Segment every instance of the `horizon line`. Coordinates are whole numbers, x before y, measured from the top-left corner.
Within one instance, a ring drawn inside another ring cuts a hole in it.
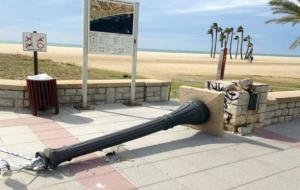
[[[151,52],[155,52],[174,53],[179,53],[198,54],[210,54],[210,51],[206,51],[198,50],[200,51],[192,50],[187,50],[169,49],[162,49],[144,48],[138,48],[138,51]],[[300,57],[300,55],[292,54],[280,54],[262,53],[257,53],[254,55],[261,56],[266,56],[285,57]],[[83,46],[79,44],[63,43],[48,43],[49,46],[58,47],[69,47],[80,48]],[[4,43],[11,44],[23,44],[23,42],[17,41],[8,41],[0,40],[0,44],[6,44]],[[219,51],[215,52],[219,54]]]

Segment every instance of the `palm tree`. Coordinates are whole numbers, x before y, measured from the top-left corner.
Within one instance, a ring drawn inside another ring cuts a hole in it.
[[[229,54],[230,52],[230,59],[232,59],[232,47],[233,37],[235,33],[234,34],[234,29],[232,26],[230,29],[231,36],[230,39]]]
[[[273,19],[266,22],[269,23],[273,22],[281,24],[292,23],[293,27],[294,26],[300,22],[300,0],[298,0],[298,3],[288,0],[271,0],[269,3],[272,7],[273,14],[282,14],[286,15],[281,18]],[[293,43],[290,47],[290,49],[294,49],[298,46],[300,45],[300,37],[298,37]]]
[[[213,55],[214,41],[213,29],[211,28],[210,28],[207,33],[209,35],[211,35],[211,48],[210,57],[212,58]]]
[[[226,37],[226,36],[223,31],[222,33],[221,31],[220,35],[220,39],[219,40],[221,43],[221,47],[222,49],[224,45],[224,41]]]
[[[228,40],[229,42],[229,37],[231,32],[230,28],[226,28],[224,32],[226,33],[225,47],[226,48],[227,48]]]
[[[213,23],[211,27],[215,32],[215,40],[214,49],[213,58],[215,58],[216,50],[217,46],[218,36],[219,28],[217,23]]]
[[[238,53],[238,51],[240,39],[238,35],[237,34],[234,38],[234,40],[237,40],[236,52],[235,59],[237,59]]]
[[[249,50],[251,42],[252,37],[251,39],[250,35],[247,35],[247,37],[245,37],[243,41],[248,42],[247,45],[247,49],[245,55],[245,59],[249,58],[248,57]]]
[[[243,58],[243,46],[244,32],[244,28],[241,26],[239,26],[237,30],[238,33],[241,33],[241,38],[240,36],[241,42],[240,50],[241,58],[242,60]]]

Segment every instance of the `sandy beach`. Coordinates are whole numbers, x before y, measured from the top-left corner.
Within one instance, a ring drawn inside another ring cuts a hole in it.
[[[141,76],[152,78],[174,80],[178,79],[185,80],[209,78],[216,76],[215,75],[217,67],[218,58],[212,59],[206,54],[163,53],[151,52],[138,52],[138,74]],[[300,78],[300,57],[283,57],[261,56],[255,56],[253,64],[248,64],[247,60],[230,60],[228,57],[228,63],[226,66],[226,77],[231,78],[259,77],[268,78],[272,78],[275,80],[289,80],[298,81]],[[127,72],[130,72],[131,68],[131,57],[89,55],[89,67],[98,68],[108,70]],[[50,46],[47,53],[40,53],[39,56],[44,59],[51,59],[55,61],[74,63],[80,65],[82,52],[81,48],[63,47],[58,47]],[[21,54],[33,55],[31,52],[23,52],[22,45],[14,44],[0,44],[0,53]]]

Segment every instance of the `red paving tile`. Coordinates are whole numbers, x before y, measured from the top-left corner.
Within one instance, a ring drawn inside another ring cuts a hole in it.
[[[71,175],[75,175],[76,181],[83,185],[87,190],[94,189],[124,190],[130,190],[135,188],[129,181],[115,170],[104,160],[95,154],[91,154],[84,156],[75,159],[70,163],[65,166],[70,170]],[[41,141],[48,147],[52,148],[56,148],[60,147],[64,145],[71,145],[79,142],[77,138],[75,137],[65,129],[56,123],[49,119],[46,118],[32,117],[19,119],[19,118],[6,120],[0,120],[0,127],[10,127],[24,125],[28,126]]]
[[[290,147],[299,148],[300,148],[300,139],[291,138],[291,137],[284,135],[276,133],[272,131],[270,131],[266,129],[259,129],[257,130],[256,130],[255,134],[260,137],[277,141],[282,143],[285,144],[289,145]]]
[[[4,120],[0,120],[0,127],[5,127],[18,126],[22,125],[37,124],[46,123],[53,122],[50,119],[37,117],[30,117],[28,118],[20,118]]]

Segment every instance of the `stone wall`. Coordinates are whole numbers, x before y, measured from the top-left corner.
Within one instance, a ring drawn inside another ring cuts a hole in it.
[[[263,126],[264,120],[264,113],[266,109],[267,98],[267,94],[269,87],[267,84],[255,83],[249,80],[242,81],[206,81],[206,88],[210,90],[219,91],[224,93],[224,125],[225,129],[234,132],[239,133],[243,135],[250,134],[255,128],[259,128]],[[249,105],[253,95],[256,97],[254,108],[251,109]]]
[[[291,91],[287,92],[270,92],[268,95],[268,100],[265,115],[264,126],[266,126],[279,123],[286,122],[299,118],[300,118],[300,91]]]
[[[300,117],[300,91],[276,92],[269,92],[269,86],[266,84],[254,83],[250,80],[243,80],[239,81],[206,81],[206,88],[210,90],[219,91],[224,93],[224,123],[225,129],[243,135],[251,134],[254,129],[263,127],[278,123],[287,122]],[[256,110],[249,110],[249,106],[251,103],[250,97],[257,94]]]
[[[89,104],[103,104],[124,103],[130,100],[130,80],[92,80],[88,82],[88,100]],[[7,80],[0,80],[0,107],[13,107],[20,108],[29,106],[27,89],[25,81]],[[136,98],[137,102],[152,102],[169,101],[170,82],[166,82],[152,79],[143,79],[137,80],[136,87]],[[60,104],[67,105],[73,105],[81,102],[82,98],[81,81],[57,81],[58,91],[58,95]]]

